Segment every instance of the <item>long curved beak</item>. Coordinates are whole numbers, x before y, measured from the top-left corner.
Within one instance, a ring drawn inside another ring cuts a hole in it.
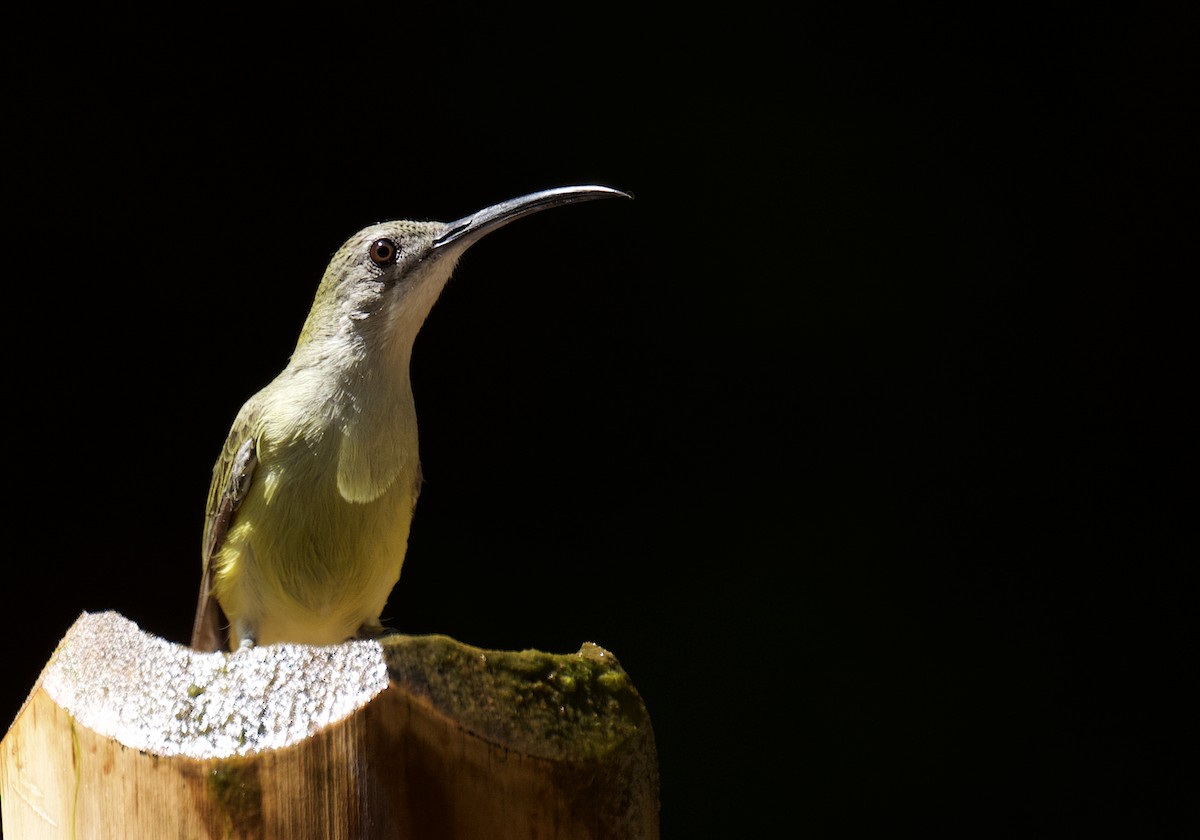
[[[596,199],[612,197],[633,198],[630,194],[612,188],[594,185],[553,188],[501,202],[447,224],[444,231],[433,243],[432,250],[435,254],[443,249],[452,250],[464,250],[483,237],[515,220],[549,208]]]

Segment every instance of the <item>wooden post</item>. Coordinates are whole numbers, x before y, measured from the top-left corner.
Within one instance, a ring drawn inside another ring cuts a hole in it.
[[[443,636],[400,636],[323,648],[281,644],[229,654],[200,652],[148,635],[116,613],[83,614],[60,643],[0,746],[0,797],[5,835],[14,838],[323,838],[648,838],[658,838],[658,773],[653,735],[645,705],[612,654],[586,643],[577,654],[484,651]]]

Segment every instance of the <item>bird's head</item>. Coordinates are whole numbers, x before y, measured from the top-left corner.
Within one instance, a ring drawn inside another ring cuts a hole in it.
[[[393,221],[373,225],[356,233],[334,255],[326,271],[293,356],[318,364],[329,363],[331,354],[351,360],[392,347],[407,356],[417,334],[452,273],[459,258],[475,242],[512,221],[547,208],[606,197],[630,197],[621,191],[599,186],[576,186],[547,190],[496,204],[450,223],[423,221]]]

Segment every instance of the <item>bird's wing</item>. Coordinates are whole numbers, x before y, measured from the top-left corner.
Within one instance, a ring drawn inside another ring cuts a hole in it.
[[[208,499],[202,547],[203,571],[192,635],[192,648],[204,651],[216,651],[226,648],[227,634],[226,620],[212,590],[215,573],[214,564],[234,515],[246,494],[258,462],[257,439],[253,432],[257,411],[243,409],[233,427],[214,469]]]

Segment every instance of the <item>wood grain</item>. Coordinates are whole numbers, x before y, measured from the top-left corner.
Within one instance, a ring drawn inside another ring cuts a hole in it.
[[[591,644],[574,654],[486,651],[440,636],[398,637],[323,648],[283,645],[232,654],[203,653],[149,636],[115,613],[81,615],[52,656],[0,747],[0,799],[6,836],[25,838],[499,838],[658,838],[658,773],[653,734],[645,706],[613,655]]]

